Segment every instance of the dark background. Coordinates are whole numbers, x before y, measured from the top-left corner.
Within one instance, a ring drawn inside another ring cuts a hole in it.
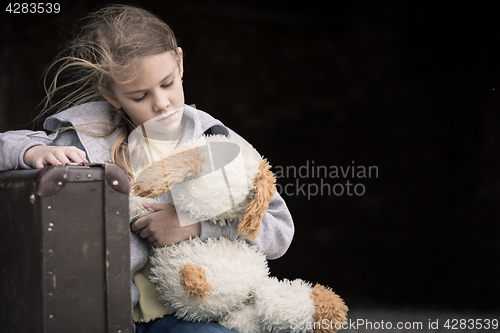
[[[500,252],[499,204],[500,195],[499,124],[500,92],[500,2],[442,1],[346,1],[327,4],[320,1],[185,1],[130,1],[156,13],[172,27],[185,54],[184,82],[186,102],[212,114],[244,137],[276,166],[299,168],[307,163],[328,166],[378,166],[378,176],[370,179],[324,179],[328,184],[363,183],[366,189],[364,195],[318,196],[284,195],[295,221],[296,233],[291,247],[281,259],[270,262],[271,274],[280,278],[298,278],[331,286],[350,306],[377,305],[486,310],[499,310]],[[2,11],[0,65],[0,131],[17,128],[32,128],[27,123],[37,114],[36,105],[43,98],[42,75],[77,18],[98,7],[99,1],[62,1],[66,13],[58,17],[36,14],[6,14]],[[278,178],[279,185],[296,184],[295,178]],[[318,177],[298,180],[303,184],[320,184]]]

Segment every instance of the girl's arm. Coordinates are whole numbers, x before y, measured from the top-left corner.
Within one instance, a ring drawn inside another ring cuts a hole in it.
[[[85,156],[84,150],[76,135],[68,135],[71,130],[61,133],[56,132],[49,135],[42,131],[19,130],[0,133],[0,154],[2,157],[0,160],[0,171],[19,169],[29,169],[51,164],[62,164],[59,158],[64,161],[63,155],[70,159],[74,158],[78,160],[74,153],[76,152],[78,156]],[[45,148],[32,150],[30,148],[36,146]],[[28,156],[25,155],[28,150]]]
[[[277,192],[276,192],[262,221],[262,228],[259,236],[255,239],[254,243],[258,246],[262,253],[266,255],[268,259],[276,259],[282,256],[288,249],[291,243],[294,233],[294,224],[290,213],[285,202]]]

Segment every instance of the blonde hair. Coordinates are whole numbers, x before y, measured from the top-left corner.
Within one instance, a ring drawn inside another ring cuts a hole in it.
[[[37,119],[48,113],[55,113],[70,107],[93,101],[104,100],[102,92],[111,94],[111,84],[115,82],[126,83],[134,80],[141,68],[131,66],[135,60],[141,57],[159,54],[169,51],[174,52],[178,60],[177,42],[173,32],[167,24],[153,14],[141,8],[127,5],[110,5],[90,14],[80,22],[79,32],[76,36],[59,55],[49,68],[44,79],[44,84],[46,96],[42,102],[42,111]],[[87,133],[92,135],[104,137],[119,129],[120,131],[111,148],[112,161],[123,167],[132,179],[133,174],[128,151],[127,139],[134,127],[129,118],[123,111],[117,113],[121,115],[117,124],[101,122],[93,123],[110,129],[105,134]],[[132,69],[136,70],[125,80],[121,80],[123,71]],[[55,70],[47,87],[48,75]],[[117,112],[113,107],[109,112]],[[64,80],[68,82],[60,84]]]

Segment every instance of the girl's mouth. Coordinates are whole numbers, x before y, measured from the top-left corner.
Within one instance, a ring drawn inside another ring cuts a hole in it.
[[[171,115],[164,116],[155,122],[157,122],[163,124],[167,124],[175,120],[175,119],[177,112],[177,111],[170,114]]]

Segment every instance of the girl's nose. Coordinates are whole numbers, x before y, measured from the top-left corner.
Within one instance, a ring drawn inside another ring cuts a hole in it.
[[[153,107],[155,112],[161,112],[166,110],[170,104],[170,102],[168,98],[168,96],[164,96],[160,95],[155,100],[155,104]]]

